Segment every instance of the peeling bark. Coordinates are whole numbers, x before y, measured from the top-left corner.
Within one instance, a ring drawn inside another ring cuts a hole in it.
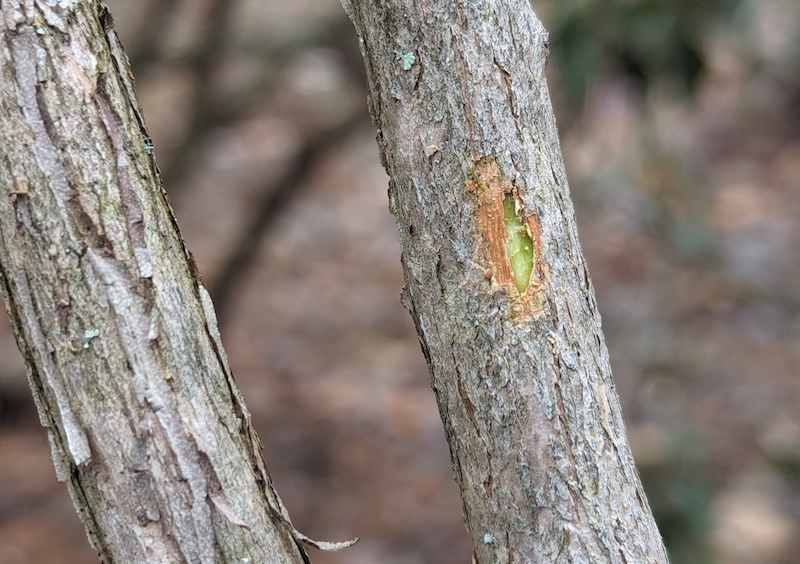
[[[666,553],[636,472],[614,386],[593,290],[580,246],[544,72],[549,38],[526,0],[491,0],[456,2],[449,0],[342,1],[358,33],[368,77],[370,109],[378,129],[378,146],[390,179],[389,200],[400,234],[405,281],[402,299],[415,321],[444,424],[477,563],[514,562],[667,563]],[[503,199],[510,193],[535,247],[530,284],[515,285],[503,240]]]
[[[66,482],[92,544],[104,562],[180,562],[209,564],[216,562],[307,562],[284,508],[272,486],[247,409],[232,376],[220,338],[211,301],[194,268],[161,185],[151,143],[135,98],[128,63],[104,6],[89,0],[4,0],[0,6],[0,184],[6,188],[0,200],[0,286],[28,372],[41,422],[47,429],[58,479]]]

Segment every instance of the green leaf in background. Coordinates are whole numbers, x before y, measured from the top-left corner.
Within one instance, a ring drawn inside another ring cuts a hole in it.
[[[550,2],[545,23],[551,31],[551,43],[554,65],[560,76],[563,92],[570,107],[581,108],[592,83],[600,77],[616,75],[626,77],[643,92],[658,82],[669,81],[682,87],[688,95],[692,95],[704,70],[703,40],[718,26],[732,25],[732,18],[744,0],[709,0],[702,2],[691,0],[573,0],[565,2]]]

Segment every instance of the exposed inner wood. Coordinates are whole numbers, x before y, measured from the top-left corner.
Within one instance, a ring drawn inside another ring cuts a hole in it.
[[[525,207],[514,184],[500,172],[497,162],[493,157],[482,157],[476,161],[474,170],[466,184],[465,189],[476,197],[478,206],[478,224],[482,238],[482,244],[479,252],[490,276],[493,281],[507,290],[510,295],[528,301],[542,288],[544,269],[542,263],[541,230],[538,218]],[[509,258],[506,245],[507,228],[505,224],[503,202],[508,194],[513,196],[518,215],[524,218],[528,233],[533,245],[533,266],[525,292],[519,293]]]

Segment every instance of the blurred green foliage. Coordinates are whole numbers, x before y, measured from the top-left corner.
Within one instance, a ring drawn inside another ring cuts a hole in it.
[[[625,76],[642,92],[664,79],[680,86],[685,93],[692,95],[704,68],[703,51],[703,38],[717,26],[726,26],[732,24],[743,0],[550,0],[548,7],[548,26],[551,37],[552,58],[560,75],[562,91],[573,109],[582,106],[588,87],[598,78],[613,74]]]
[[[708,466],[701,441],[692,433],[683,433],[675,438],[669,453],[662,464],[640,467],[641,478],[652,509],[672,562],[687,564],[708,564],[713,562],[707,536],[711,527],[711,504],[713,492]]]

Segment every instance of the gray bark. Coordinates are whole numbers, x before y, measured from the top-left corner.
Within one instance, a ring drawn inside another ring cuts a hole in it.
[[[92,544],[104,562],[191,562],[303,562],[307,560],[265,468],[259,443],[222,346],[211,301],[195,271],[161,186],[152,148],[134,96],[128,63],[103,6],[89,0],[3,0],[0,6],[0,182],[5,191],[0,200],[0,286],[27,368],[41,422],[47,429],[58,479],[66,482]]]
[[[384,0],[370,1],[342,0],[358,34],[368,76],[370,109],[378,129],[378,145],[390,179],[389,199],[400,233],[405,281],[403,300],[414,318],[442,417],[477,563],[512,562],[667,562],[666,553],[635,469],[610,368],[594,294],[580,246],[544,73],[549,38],[526,0]],[[520,286],[506,252],[503,201],[510,200],[533,249],[533,267]]]

